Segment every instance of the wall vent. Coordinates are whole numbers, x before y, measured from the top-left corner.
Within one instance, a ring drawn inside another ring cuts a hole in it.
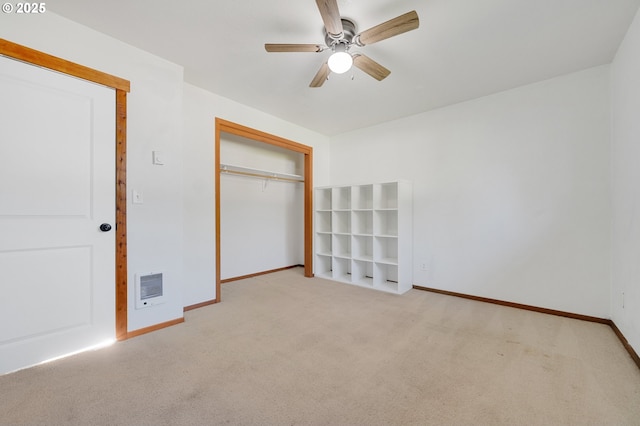
[[[159,304],[164,302],[163,273],[148,273],[146,274],[136,274],[136,301],[135,305],[136,309],[144,308]]]

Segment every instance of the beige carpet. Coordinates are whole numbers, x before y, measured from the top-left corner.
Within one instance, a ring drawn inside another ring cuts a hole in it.
[[[318,279],[304,279],[300,268],[223,285],[223,303],[187,313],[185,323],[103,349],[0,377],[0,423],[4,425],[33,424],[60,425],[319,425],[640,425],[640,372],[608,326],[552,316],[414,290],[400,297]]]

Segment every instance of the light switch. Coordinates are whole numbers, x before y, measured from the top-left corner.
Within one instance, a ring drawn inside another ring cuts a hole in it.
[[[140,192],[136,190],[133,190],[132,193],[132,202],[135,204],[142,204],[143,202],[143,194]]]
[[[153,164],[156,165],[164,165],[164,154],[161,152],[163,151],[153,151],[152,154],[153,160]]]

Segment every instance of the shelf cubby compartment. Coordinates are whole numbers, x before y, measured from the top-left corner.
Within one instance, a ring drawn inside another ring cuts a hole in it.
[[[374,237],[374,259],[377,263],[381,263],[398,266],[398,239],[393,237]]]
[[[374,234],[382,236],[398,236],[398,210],[376,210],[374,213]]]
[[[325,234],[319,233],[321,234],[316,234],[316,253],[319,255],[328,256],[332,256],[332,238],[331,234]]]
[[[348,235],[339,235],[333,234],[333,250],[332,252],[333,256],[341,257],[350,259],[352,254],[351,251],[351,237]]]
[[[347,187],[339,187],[333,188],[332,195],[332,206],[333,210],[351,210],[351,187],[349,186]]]
[[[323,255],[316,255],[315,270],[315,276],[322,278],[326,278],[331,279],[333,278],[332,257]]]
[[[332,261],[333,265],[333,279],[336,280],[348,282],[351,282],[351,261],[348,259],[333,257]]]
[[[398,269],[398,265],[390,265],[386,264],[376,263],[374,267],[374,287],[384,291],[395,293],[399,291]]]
[[[360,285],[369,287],[373,287],[374,283],[374,279],[373,262],[357,260],[352,261],[352,283]]]
[[[332,192],[331,188],[322,188],[320,189],[316,189],[316,198],[315,202],[316,210],[332,210]]]
[[[365,261],[373,261],[373,237],[369,236],[354,236],[352,240],[352,257],[355,259]]]
[[[398,209],[398,185],[396,181],[392,183],[388,183],[378,184],[376,188],[377,189],[376,194],[374,198],[374,208],[383,209]]]
[[[355,235],[373,235],[373,211],[353,211],[352,218],[352,233]]]
[[[332,215],[331,211],[316,211],[316,232],[323,233],[331,233],[332,229]]]
[[[373,207],[373,185],[361,185],[352,187],[352,210],[371,210]]]
[[[342,234],[351,234],[351,211],[334,211],[332,219],[332,232]]]

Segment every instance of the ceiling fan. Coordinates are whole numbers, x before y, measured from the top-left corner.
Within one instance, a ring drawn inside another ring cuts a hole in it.
[[[309,87],[321,87],[331,72],[339,74],[347,71],[354,65],[380,82],[391,73],[388,69],[366,56],[359,53],[351,54],[349,51],[352,46],[361,47],[419,28],[419,19],[416,11],[411,11],[362,32],[356,34],[356,25],[352,20],[341,17],[338,9],[337,0],[316,0],[317,5],[324,23],[325,31],[325,46],[318,44],[265,44],[266,52],[322,52],[329,49],[333,52],[329,58],[321,67],[311,82]]]

